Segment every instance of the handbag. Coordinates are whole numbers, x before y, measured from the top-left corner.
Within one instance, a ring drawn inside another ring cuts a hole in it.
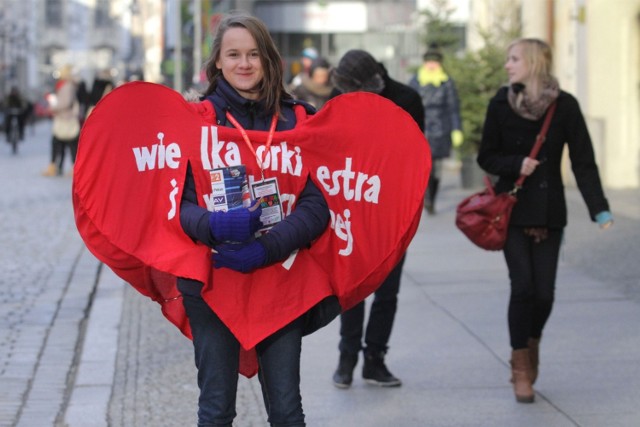
[[[505,243],[512,209],[517,201],[517,192],[521,188],[526,176],[521,174],[511,191],[502,193],[496,194],[492,184],[488,177],[484,177],[486,187],[483,191],[470,195],[457,205],[455,225],[476,245],[484,249],[494,251],[501,250]],[[546,136],[551,120],[556,108],[556,102],[553,102],[547,112],[542,128],[528,157],[536,158]]]

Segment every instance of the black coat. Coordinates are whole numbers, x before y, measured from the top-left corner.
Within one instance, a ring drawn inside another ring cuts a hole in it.
[[[421,130],[424,134],[425,125],[424,118],[424,109],[420,95],[412,88],[404,84],[390,78],[384,69],[383,79],[385,83],[385,89],[379,94],[382,96],[390,100],[410,114]]]
[[[572,169],[579,189],[587,206],[592,220],[597,213],[610,210],[602,188],[591,140],[577,100],[571,95],[561,90],[557,102],[557,108],[552,120],[546,139],[537,158],[540,162],[534,173],[527,177],[522,188],[518,193],[518,200],[512,213],[510,224],[518,226],[536,226],[554,228],[563,228],[567,223],[567,213],[564,189],[561,173],[561,165],[564,146],[568,146]],[[538,120],[529,120],[517,115],[510,106],[507,99],[507,87],[502,87],[490,102],[486,116],[477,163],[486,171],[499,177],[496,187],[497,192],[511,191],[519,175],[523,160],[529,153],[542,126],[544,117]]]
[[[385,85],[383,90],[379,95],[393,102],[408,113],[418,125],[420,130],[424,132],[424,109],[420,95],[411,87],[390,78],[385,67],[379,62],[380,72]],[[335,87],[331,94],[330,98],[333,98],[343,93],[337,89]]]

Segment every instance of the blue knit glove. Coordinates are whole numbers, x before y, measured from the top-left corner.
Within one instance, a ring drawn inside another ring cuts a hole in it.
[[[254,240],[248,243],[235,243],[223,244],[215,246],[212,257],[214,269],[225,267],[239,272],[246,273],[264,265],[266,261],[266,249],[260,242]]]
[[[263,225],[260,219],[262,208],[260,205],[260,200],[256,200],[254,204],[248,208],[238,208],[230,210],[226,212],[221,211],[211,212],[209,219],[209,224],[210,232],[215,240],[220,241],[244,242],[250,239]]]
[[[595,216],[595,219],[601,228],[607,228],[613,224],[613,217],[610,211],[602,211]]]

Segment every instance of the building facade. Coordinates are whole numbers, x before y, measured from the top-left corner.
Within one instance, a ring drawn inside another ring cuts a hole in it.
[[[216,20],[224,13],[234,9],[245,10],[263,19],[271,29],[288,67],[298,60],[303,47],[312,45],[334,65],[348,49],[359,48],[368,50],[386,66],[391,76],[405,82],[421,61],[423,27],[419,12],[436,0],[286,0],[0,0],[0,98],[15,84],[25,93],[36,94],[50,90],[57,69],[68,62],[73,64],[79,76],[90,83],[98,70],[110,68],[116,82],[137,78],[182,88],[203,79],[198,69],[205,60]],[[589,125],[604,184],[614,188],[638,188],[640,184],[640,0],[448,0],[452,7],[463,12],[454,14],[454,18],[467,27],[466,47],[473,49],[481,42],[476,29],[502,25],[499,11],[517,8],[524,35],[548,40],[554,49],[555,61],[554,70],[563,88],[577,96]],[[177,72],[184,76],[176,80]]]

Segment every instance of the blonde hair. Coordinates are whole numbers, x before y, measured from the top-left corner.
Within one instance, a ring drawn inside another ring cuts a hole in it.
[[[526,89],[529,95],[533,99],[539,99],[545,82],[552,78],[551,72],[552,64],[552,51],[550,46],[545,42],[536,38],[519,38],[510,43],[507,49],[508,53],[515,45],[521,46],[522,50],[523,59],[527,65],[529,72],[529,77]],[[522,93],[518,94],[518,105],[521,100]]]
[[[61,80],[68,80],[72,79],[73,75],[73,66],[70,64],[64,64],[58,71],[60,81]]]

